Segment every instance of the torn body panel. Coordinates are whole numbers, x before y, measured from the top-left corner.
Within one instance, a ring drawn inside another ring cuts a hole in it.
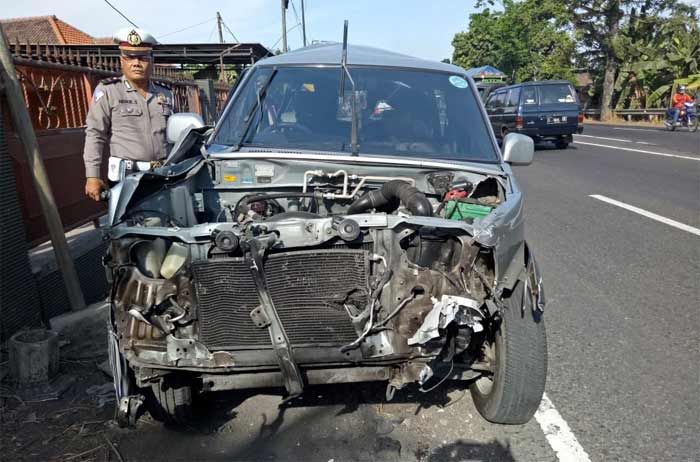
[[[304,265],[331,265],[346,247],[364,252],[367,267],[348,293],[337,293],[314,300],[317,312],[331,321],[331,336],[309,335],[321,349],[336,350],[333,354],[319,354],[316,363],[337,363],[338,357],[351,364],[414,359],[425,364],[437,358],[452,339],[446,338],[457,312],[435,327],[443,335],[417,342],[427,318],[436,311],[436,300],[467,300],[484,317],[496,314],[485,309],[486,299],[499,297],[507,280],[513,284],[527,268],[537,268],[522,240],[522,199],[520,193],[506,190],[504,181],[494,181],[498,192],[488,194],[493,210],[487,217],[471,220],[455,220],[431,213],[432,217],[404,214],[399,203],[394,213],[378,212],[336,215],[334,207],[349,207],[349,200],[327,205],[327,214],[272,211],[269,217],[220,222],[204,221],[185,227],[163,225],[173,217],[146,217],[135,214],[158,206],[166,215],[178,197],[172,191],[192,191],[185,200],[193,201],[201,182],[211,181],[216,163],[206,169],[191,167],[192,176],[179,176],[170,184],[145,197],[119,216],[126,221],[111,228],[112,250],[110,263],[116,290],[113,299],[123,333],[122,347],[142,365],[235,369],[239,353],[255,347],[274,350],[274,341],[263,342],[248,330],[272,325],[270,308],[284,300],[279,325],[271,340],[280,337],[286,320],[292,323],[281,274],[270,275],[270,269],[304,271]],[[187,262],[169,279],[145,276],[135,247],[153,245],[157,240],[166,242],[162,255],[176,242],[187,247]],[[240,333],[251,336],[239,345],[218,337],[216,323],[226,321],[212,314],[207,301],[218,294],[234,300],[226,310],[242,322],[249,323]],[[258,282],[274,285],[268,303],[261,303],[266,297],[248,271],[256,260],[245,260],[262,237],[271,241],[259,262],[263,269]],[[294,335],[283,349],[289,383],[299,383],[294,352],[299,335]],[[294,279],[294,284],[310,283],[317,292],[333,285],[332,278],[354,273],[341,265],[336,275],[316,275],[316,280]],[[246,271],[228,276],[215,265],[225,257],[245,266]],[[414,183],[424,188],[431,205],[440,198],[425,176],[417,175]],[[359,230],[349,243],[339,222],[347,219]],[[338,186],[341,196],[348,185],[331,182],[307,187],[322,187],[319,197]],[[211,282],[212,277],[229,278],[241,286],[228,290]],[[122,186],[133,192],[144,179],[141,174]],[[327,255],[316,254],[304,264],[305,249],[322,249]],[[226,193],[214,187],[220,202],[236,203],[222,198]],[[364,172],[352,175],[358,185],[366,176]],[[116,193],[112,201],[123,204],[133,199],[123,199]],[[227,351],[227,359],[216,358],[217,351]],[[499,268],[504,268],[504,281],[498,281]],[[476,324],[457,324],[473,330]],[[228,248],[219,237],[226,233]],[[465,172],[450,172],[453,178]],[[291,300],[296,307],[302,300]],[[346,317],[344,325],[337,316]]]
[[[187,132],[161,168],[131,175],[112,191],[110,202],[109,254],[105,260],[111,281],[115,352],[127,366],[135,388],[151,388],[150,394],[171,419],[181,418],[172,403],[191,403],[192,392],[264,386],[284,386],[290,399],[302,393],[306,384],[387,380],[387,400],[400,388],[414,383],[427,393],[448,379],[466,379],[488,384],[526,376],[502,371],[513,363],[502,361],[514,339],[532,341],[540,357],[533,366],[542,366],[543,325],[538,324],[544,304],[541,276],[533,255],[524,240],[523,199],[504,157],[526,162],[530,145],[513,140],[505,144],[512,151],[500,155],[473,83],[456,67],[412,62],[408,68],[387,68],[374,51],[366,66],[354,68],[343,60],[343,77],[352,88],[352,101],[344,99],[345,85],[335,85],[338,74],[326,66],[254,66],[242,81],[213,133],[204,128]],[[472,388],[473,396],[495,396],[494,389],[520,393],[528,387],[516,384]],[[538,389],[518,402],[536,403]],[[511,413],[507,399],[495,407]],[[341,132],[352,125],[350,144]],[[513,328],[533,335],[512,336]],[[492,406],[476,404],[483,415]],[[354,51],[351,59],[364,55],[362,50]],[[519,414],[509,421],[523,423]],[[292,54],[271,59],[286,61]],[[339,88],[341,99],[331,91]],[[538,381],[547,375],[539,370]]]

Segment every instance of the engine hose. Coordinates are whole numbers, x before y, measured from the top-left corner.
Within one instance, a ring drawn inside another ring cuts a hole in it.
[[[401,180],[393,180],[384,184],[381,189],[368,192],[351,204],[347,211],[348,214],[355,214],[372,208],[376,209],[399,201],[410,211],[412,215],[421,216],[432,216],[432,207],[426,196],[420,191],[406,182]]]
[[[319,206],[317,197],[312,193],[302,193],[291,192],[287,193],[270,193],[250,194],[243,197],[236,203],[234,210],[238,213],[246,215],[250,209],[249,204],[256,202],[278,199],[279,198],[289,198],[293,197],[310,198],[316,213],[318,210]]]

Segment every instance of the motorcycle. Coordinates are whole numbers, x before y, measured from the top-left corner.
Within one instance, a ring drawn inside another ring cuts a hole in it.
[[[680,112],[677,122],[674,125],[673,118],[673,109],[669,109],[667,112],[667,118],[665,122],[666,130],[673,131],[680,126],[687,126],[690,132],[695,132],[698,128],[699,123],[695,108],[695,102],[686,102]]]

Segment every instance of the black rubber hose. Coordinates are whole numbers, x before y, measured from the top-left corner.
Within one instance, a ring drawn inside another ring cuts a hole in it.
[[[319,205],[317,197],[312,193],[301,193],[290,192],[286,193],[271,193],[249,194],[242,197],[236,204],[234,208],[237,213],[246,214],[250,210],[249,205],[251,203],[283,198],[297,197],[310,198],[316,212],[318,212]]]
[[[370,209],[383,207],[391,203],[399,201],[410,211],[412,215],[421,216],[432,216],[432,207],[426,196],[420,191],[406,182],[401,180],[393,180],[384,184],[382,188],[365,194],[354,202],[348,209],[347,214],[354,214]]]

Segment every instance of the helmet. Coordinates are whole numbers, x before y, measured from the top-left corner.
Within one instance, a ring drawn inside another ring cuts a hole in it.
[[[685,85],[681,85],[678,87],[678,91],[680,92],[684,92],[686,89]]]

